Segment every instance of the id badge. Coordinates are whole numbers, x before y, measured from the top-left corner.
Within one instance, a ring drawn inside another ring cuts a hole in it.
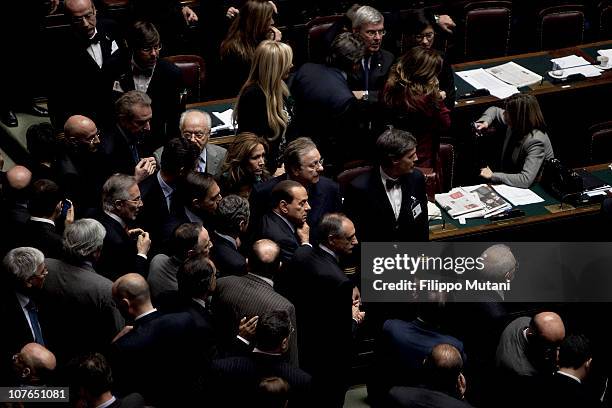
[[[421,203],[413,197],[412,196],[413,202],[411,206],[411,209],[413,217],[414,221],[415,220],[422,214],[422,210]]]

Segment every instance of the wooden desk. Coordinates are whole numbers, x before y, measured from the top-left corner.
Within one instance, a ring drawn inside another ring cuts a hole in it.
[[[558,212],[549,212],[543,207],[555,205],[559,207],[559,201],[550,196],[541,187],[537,186],[533,189],[546,201],[540,203],[517,207],[525,210],[526,215],[522,217],[494,222],[481,219],[467,220],[467,225],[459,225],[458,220],[453,220],[442,210],[447,225],[437,223],[430,226],[430,241],[456,240],[463,241],[467,240],[484,241],[500,240],[531,241],[545,240],[552,241],[590,241],[599,241],[607,232],[602,229],[599,220],[601,204],[597,203],[575,208],[566,204],[562,205]],[[607,164],[602,164],[585,168],[591,172],[606,171],[610,172]],[[612,180],[612,172],[606,177]],[[537,214],[529,215],[535,209]]]

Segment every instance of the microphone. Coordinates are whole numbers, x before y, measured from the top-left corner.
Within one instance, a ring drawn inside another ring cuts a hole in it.
[[[486,96],[490,96],[490,93],[488,89],[484,88],[479,88],[481,89],[476,89],[472,91],[458,96],[456,100],[465,99],[469,99],[473,98]]]

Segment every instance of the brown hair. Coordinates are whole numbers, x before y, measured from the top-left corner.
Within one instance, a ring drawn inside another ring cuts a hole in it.
[[[437,77],[442,67],[442,59],[437,51],[420,47],[414,47],[401,56],[398,62],[392,67],[383,91],[383,100],[386,105],[393,107],[403,108],[411,111],[416,111],[421,110],[421,101],[423,96],[431,96],[436,106],[441,99],[439,92],[439,83]]]
[[[222,173],[227,173],[228,177],[227,181],[229,185],[227,187],[230,191],[235,186],[237,186],[244,182],[245,178],[251,180],[251,176],[247,171],[248,161],[253,150],[259,145],[263,145],[265,152],[269,151],[267,143],[263,138],[259,137],[253,133],[247,132],[243,132],[238,134],[229,148],[222,169]],[[262,176],[263,181],[267,180],[270,176],[268,171],[264,168]]]
[[[248,0],[242,7],[238,15],[230,26],[228,33],[221,45],[221,59],[231,53],[235,53],[246,61],[251,61],[256,48],[261,41],[265,40],[271,27],[271,23],[274,12],[274,7],[269,1],[253,0]]]
[[[507,98],[504,103],[506,111],[510,120],[510,126],[517,135],[523,136],[529,134],[535,129],[545,132],[547,127],[537,99],[533,95],[518,93]]]

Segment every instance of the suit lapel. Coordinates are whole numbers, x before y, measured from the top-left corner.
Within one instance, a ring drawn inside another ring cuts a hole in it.
[[[390,220],[395,224],[395,215],[385,188],[382,182],[379,169],[378,167],[375,167],[371,173],[372,179],[373,191],[373,197],[381,197],[375,201],[381,210],[384,218]]]

